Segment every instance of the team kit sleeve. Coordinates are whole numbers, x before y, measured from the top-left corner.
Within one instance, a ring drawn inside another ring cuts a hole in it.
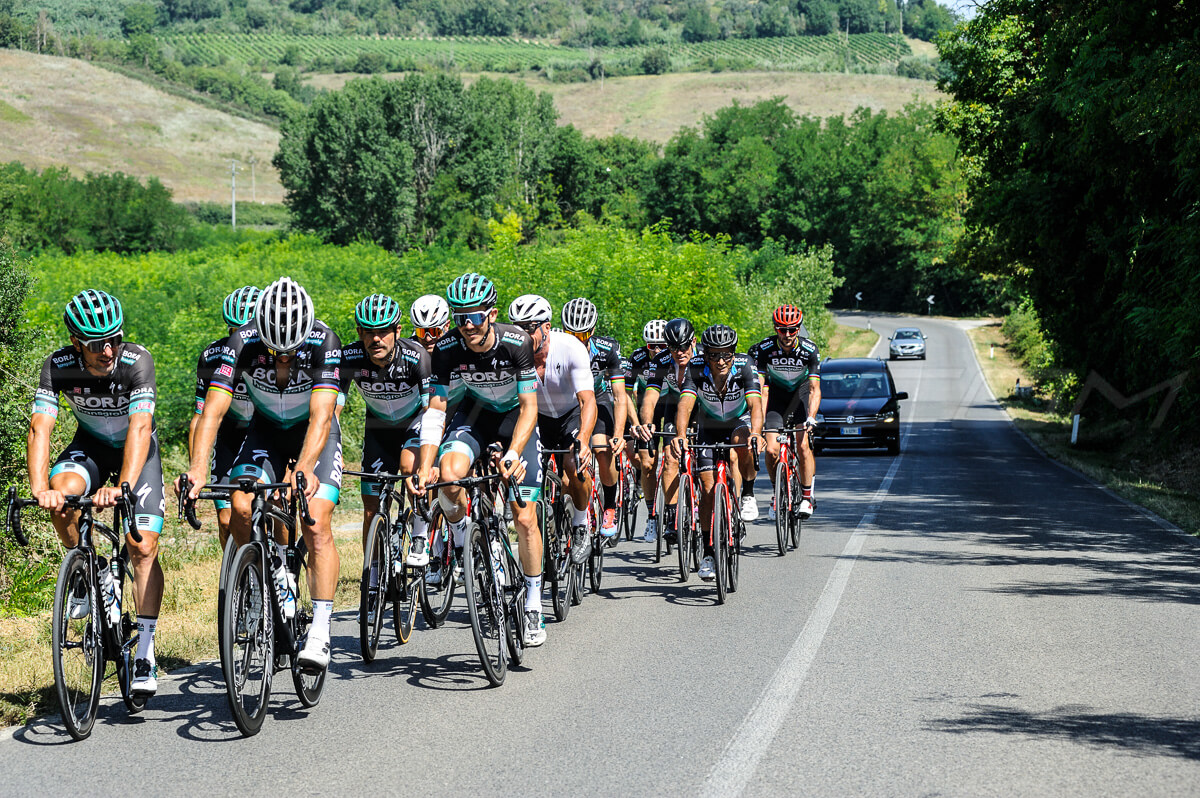
[[[53,379],[52,362],[53,354],[44,360],[40,374],[38,386],[36,390],[31,412],[45,414],[57,420],[59,410],[58,391]]]
[[[249,364],[245,341],[255,334],[255,330],[249,323],[235,331],[229,338],[226,345],[223,349],[209,380],[207,390],[217,390],[232,397],[235,393],[234,388],[238,376]]]
[[[419,383],[419,388],[421,395],[421,402],[423,409],[428,407],[433,388],[432,371],[432,362],[430,354],[422,347],[418,347],[417,376]]]
[[[329,329],[320,351],[320,355],[314,364],[313,383],[312,393],[324,393],[331,392],[342,396],[341,368],[342,360],[342,351],[341,342],[336,333]]]
[[[147,350],[143,349],[139,357],[133,365],[131,376],[131,388],[128,413],[130,416],[141,413],[153,414],[155,409],[156,391],[155,368],[152,355]]]
[[[647,388],[652,388],[660,392],[662,391],[663,383],[666,373],[666,369],[662,367],[657,358],[650,362],[645,371],[645,377]]]
[[[211,370],[208,361],[208,350],[207,349],[199,356],[197,365],[196,376],[195,415],[202,415],[208,386],[208,380],[205,374]]]
[[[528,335],[522,332],[523,342],[517,347],[514,357],[514,366],[517,372],[517,386],[518,394],[531,393],[537,393],[537,375],[533,357],[532,340]],[[587,381],[590,389],[592,379],[590,365],[585,357],[584,365],[587,372]]]
[[[576,339],[563,338],[571,344],[569,365],[572,388],[572,392],[577,394],[583,391],[595,391],[595,385],[588,351],[586,347]]]

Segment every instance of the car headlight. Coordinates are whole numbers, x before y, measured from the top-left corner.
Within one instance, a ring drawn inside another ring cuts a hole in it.
[[[897,415],[895,411],[889,411],[878,414],[878,420],[884,422],[896,422],[896,415]]]

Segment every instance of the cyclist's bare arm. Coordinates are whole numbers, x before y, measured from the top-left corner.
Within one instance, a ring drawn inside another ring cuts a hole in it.
[[[697,396],[692,393],[684,393],[678,403],[675,422],[676,426],[676,436],[674,440],[678,452],[687,446],[686,434]]]
[[[623,379],[612,379],[612,393],[617,399],[614,403],[614,426],[613,437],[623,445],[624,432],[627,419],[626,393]],[[615,447],[614,452],[619,451],[619,447]]]
[[[654,412],[660,393],[658,389],[651,387],[647,387],[643,400],[641,411],[641,424],[639,437],[645,440],[650,440],[650,434],[648,429],[652,423],[654,416]]]
[[[50,463],[50,438],[56,421],[54,417],[43,413],[33,413],[27,440],[27,464],[31,494],[43,509],[52,509],[61,511],[63,504],[63,493],[50,490],[48,478]]]
[[[305,493],[310,499],[321,485],[313,473],[317,460],[327,441],[337,406],[337,391],[314,390],[311,394],[309,408],[309,421],[304,441],[295,466],[295,473],[303,472],[306,477]]]
[[[821,400],[821,390],[819,377],[810,379],[809,410],[809,415],[814,418],[818,413]]]
[[[510,444],[510,450],[518,453],[522,452],[537,424],[537,396],[535,392],[519,394],[518,400],[519,413]],[[518,457],[516,464],[517,468],[507,469],[501,464],[501,472],[506,476],[515,476],[524,472]]]
[[[190,454],[190,463],[187,474],[192,484],[190,494],[194,499],[198,496],[208,479],[209,461],[219,427],[232,402],[232,393],[211,387],[207,392],[203,412],[197,425]],[[176,494],[179,490],[178,478],[175,483]]]

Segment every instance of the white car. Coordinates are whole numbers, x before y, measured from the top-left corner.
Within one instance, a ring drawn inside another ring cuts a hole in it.
[[[922,360],[926,359],[926,347],[925,336],[919,328],[911,327],[897,328],[889,338],[890,343],[889,350],[889,360],[895,360],[905,358],[917,358]]]

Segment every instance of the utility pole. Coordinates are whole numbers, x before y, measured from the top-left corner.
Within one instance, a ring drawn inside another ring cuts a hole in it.
[[[236,230],[236,178],[237,162],[234,158],[231,162],[231,229]]]

